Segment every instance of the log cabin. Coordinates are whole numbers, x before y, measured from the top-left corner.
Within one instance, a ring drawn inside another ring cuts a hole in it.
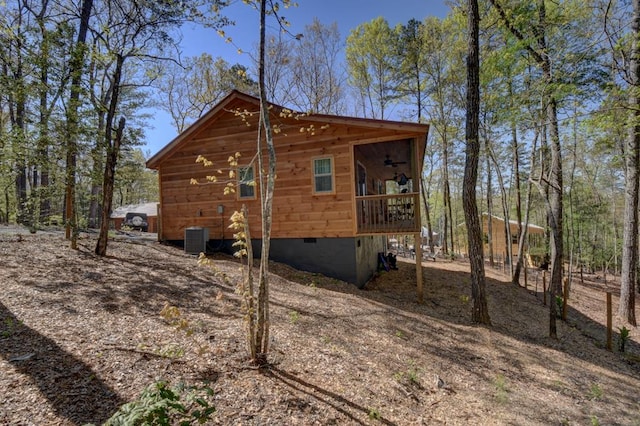
[[[273,206],[270,258],[302,270],[320,273],[363,287],[378,269],[378,253],[387,253],[386,238],[388,234],[419,234],[421,230],[419,182],[429,125],[423,124],[317,114],[298,114],[277,105],[271,105],[270,117],[273,128],[277,170]],[[259,122],[259,99],[238,91],[232,91],[214,107],[148,160],[147,167],[158,170],[160,199],[158,239],[187,245],[191,230],[204,230],[206,249],[230,249],[234,231],[228,228],[230,215],[244,204],[248,209],[250,230],[255,253],[259,254],[261,229],[260,187],[253,181],[259,176],[256,160]],[[235,193],[224,196],[224,186],[234,179]],[[212,163],[212,167],[205,167],[195,161],[200,155]],[[416,269],[420,296],[422,280],[421,269],[418,265]],[[211,175],[218,175],[216,184],[206,180]],[[237,165],[227,161],[237,153]],[[262,159],[269,161],[265,151]]]
[[[487,212],[483,212],[481,216],[482,222],[483,244],[483,254],[488,257],[492,248],[493,254],[503,260],[507,253],[507,235],[505,223],[505,219],[494,215],[489,216]],[[527,233],[525,242],[524,251],[527,262],[527,266],[534,267],[532,258],[535,258],[537,264],[542,257],[539,252],[544,250],[544,246],[545,242],[544,237],[545,232],[544,228],[534,224],[529,223],[527,226]],[[515,220],[509,220],[509,226],[511,238],[511,244],[512,256],[515,262],[517,258],[519,239],[520,238],[518,222]],[[466,228],[463,223],[458,226],[458,245],[460,254],[468,256],[468,250],[466,241]],[[491,225],[491,238],[489,238],[489,222]],[[491,241],[491,248],[488,242]],[[520,225],[524,227],[524,222]],[[535,253],[531,253],[532,249]]]

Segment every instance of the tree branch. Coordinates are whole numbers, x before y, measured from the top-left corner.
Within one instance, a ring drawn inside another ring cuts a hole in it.
[[[514,37],[523,42],[527,42],[527,38],[515,27],[511,21],[507,16],[505,11],[500,4],[498,4],[497,0],[489,0],[496,10],[500,16],[506,28],[511,32]],[[524,45],[525,49],[533,56],[537,63],[543,63],[544,59],[542,55],[528,43]]]

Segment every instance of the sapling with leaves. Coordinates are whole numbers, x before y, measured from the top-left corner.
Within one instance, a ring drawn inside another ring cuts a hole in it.
[[[198,356],[202,356],[208,352],[209,348],[206,342],[204,342],[195,335],[196,329],[194,324],[185,317],[178,307],[177,307],[166,302],[160,313],[161,317],[180,334],[184,333],[184,336],[190,340],[195,352]]]
[[[624,326],[620,328],[619,329],[619,333],[620,331],[618,342],[618,348],[620,352],[625,352],[626,344],[629,340],[630,330]]]
[[[242,261],[242,278],[237,284],[237,291],[242,298],[242,309],[245,321],[247,342],[251,359],[259,365],[264,362],[264,357],[268,348],[268,334],[265,330],[269,323],[264,321],[268,300],[260,301],[264,296],[264,286],[261,293],[260,284],[256,285],[253,267],[253,255],[249,222],[249,210],[246,205],[242,205],[241,210],[233,212],[230,218],[230,223],[228,227],[234,231],[233,238],[234,255]],[[205,176],[203,181],[193,178],[189,182],[194,185],[220,185],[224,196],[235,195],[240,184],[259,188],[261,196],[265,185],[263,177],[258,180],[248,180],[239,175],[241,153],[237,152],[227,158],[228,167],[215,169],[213,173]],[[256,112],[244,110],[230,110],[234,115],[249,128],[254,125]],[[290,118],[298,119],[307,115],[284,108],[274,116],[281,119]],[[257,151],[245,167],[254,167],[257,163],[260,170],[259,176],[263,176],[261,158]],[[215,168],[214,162],[200,154],[194,162],[208,168]],[[282,134],[285,130],[281,123],[276,122],[271,125],[272,134]],[[313,135],[318,129],[313,125],[297,128],[296,131],[303,132]],[[202,253],[197,261],[201,265],[213,266],[213,262]],[[261,268],[258,284],[267,279],[266,266]],[[268,263],[268,251],[261,254],[261,263]],[[262,242],[264,247],[266,237],[264,233],[265,225],[263,221],[262,227],[263,231]],[[261,213],[264,221],[264,202]],[[323,124],[319,129],[325,129],[329,126]],[[266,111],[271,111],[270,106]]]
[[[260,105],[258,116],[258,125],[256,129],[256,162],[258,175],[254,182],[259,191],[261,230],[261,251],[257,285],[254,286],[252,274],[252,256],[247,207],[243,206],[242,212],[234,214],[233,227],[237,226],[236,241],[241,246],[240,253],[246,253],[247,262],[246,267],[246,286],[241,288],[242,293],[247,294],[245,307],[249,326],[248,337],[252,362],[259,366],[266,366],[270,340],[269,333],[269,256],[273,203],[276,175],[276,154],[273,135],[283,132],[278,125],[272,125],[271,118],[273,106],[268,99],[265,85],[266,53],[266,16],[273,17],[284,34],[288,34],[299,41],[302,35],[292,35],[287,30],[288,23],[280,13],[280,9],[298,5],[290,0],[275,1],[271,0],[246,0],[245,4],[259,11],[259,49],[257,61],[258,65],[258,81]],[[236,111],[236,115],[245,121],[246,126],[251,126],[253,122],[249,118],[256,112]],[[230,182],[226,185],[226,192],[231,193],[236,183]],[[300,129],[312,134],[316,131],[314,127]],[[230,42],[234,42],[220,30],[220,34]]]
[[[231,215],[229,228],[233,230],[235,256],[242,261],[242,278],[237,284],[237,291],[242,299],[242,307],[246,328],[246,336],[251,359],[255,360],[257,356],[256,331],[258,320],[256,307],[257,303],[257,297],[255,293],[253,271],[253,255],[248,218],[248,208],[243,204],[241,210],[235,212]],[[216,169],[216,175],[208,175],[205,179],[207,183],[223,185],[223,195],[235,194],[237,181],[235,181],[237,164],[241,154],[238,152],[228,158],[229,168],[227,174],[229,180],[221,179],[224,174],[223,169]],[[213,266],[213,262],[202,252],[198,260],[198,265]],[[196,163],[200,163],[207,167],[211,167],[215,164],[201,155],[196,158]],[[195,179],[191,179],[191,184],[201,184]],[[249,183],[255,186],[255,181]]]

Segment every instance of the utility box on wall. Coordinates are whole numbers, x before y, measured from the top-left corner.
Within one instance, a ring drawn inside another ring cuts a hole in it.
[[[185,229],[184,246],[185,253],[192,254],[198,254],[202,252],[207,253],[207,243],[209,239],[209,235],[208,228],[198,227],[189,227]]]

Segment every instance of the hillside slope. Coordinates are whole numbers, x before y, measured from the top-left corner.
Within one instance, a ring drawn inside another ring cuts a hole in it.
[[[191,384],[209,381],[215,393],[211,401],[217,408],[212,424],[336,424],[459,425],[640,424],[640,379],[638,329],[632,329],[627,355],[604,350],[604,279],[574,285],[568,322],[559,324],[559,341],[547,338],[548,312],[535,288],[535,271],[531,271],[528,290],[504,282],[499,271],[488,270],[489,305],[493,326],[489,328],[470,325],[470,288],[466,262],[423,262],[426,303],[415,304],[414,264],[399,261],[399,270],[380,275],[364,289],[274,263],[271,290],[272,367],[258,371],[246,362],[242,317],[234,284],[240,278],[238,265],[231,257],[215,256],[215,270],[197,267],[195,258],[175,248],[149,242],[111,241],[108,258],[93,256],[94,240],[89,236],[82,240],[79,252],[71,251],[58,233],[19,236],[9,232],[0,235],[0,424],[66,425],[103,422],[123,403],[135,398],[145,386],[158,379]],[[187,335],[159,314],[166,303],[178,307],[193,334]]]

